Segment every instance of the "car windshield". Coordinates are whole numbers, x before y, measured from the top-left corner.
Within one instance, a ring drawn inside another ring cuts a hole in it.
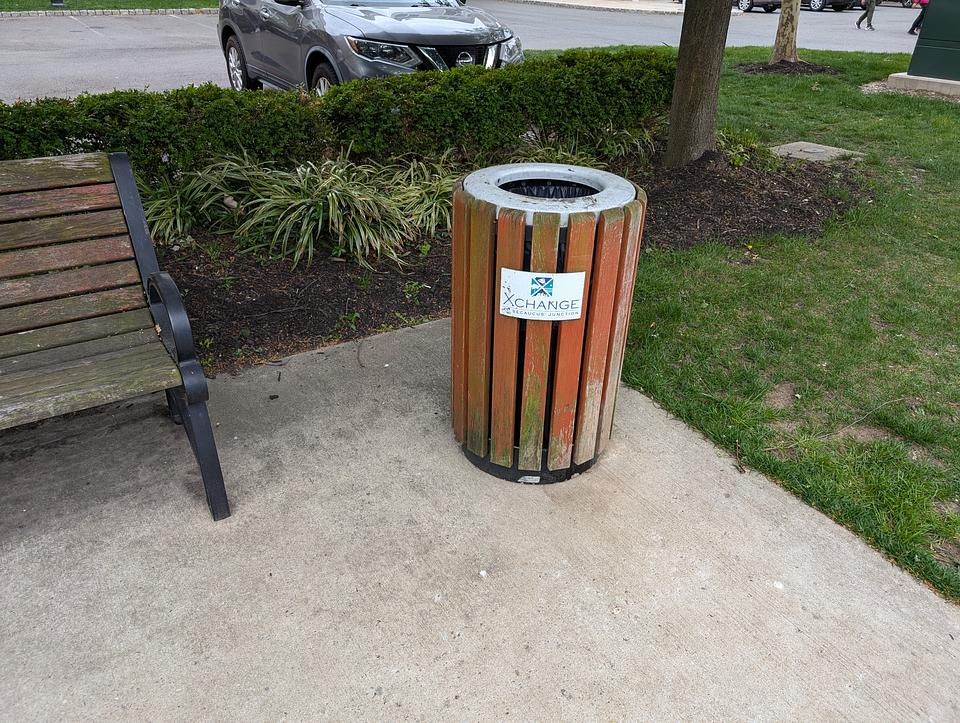
[[[364,7],[460,7],[462,4],[456,0],[322,0],[323,4],[339,6]]]

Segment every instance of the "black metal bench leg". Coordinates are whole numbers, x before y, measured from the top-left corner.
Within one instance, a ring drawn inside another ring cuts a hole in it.
[[[186,404],[182,414],[183,423],[201,471],[208,505],[214,520],[220,520],[230,516],[230,510],[213,433],[205,403]]]
[[[165,392],[167,403],[170,415],[175,424],[179,425],[183,424],[183,415],[181,403],[175,392],[168,388]]]

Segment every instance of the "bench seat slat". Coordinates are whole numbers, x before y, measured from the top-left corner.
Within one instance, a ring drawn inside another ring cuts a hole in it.
[[[0,279],[80,266],[89,266],[134,258],[134,253],[129,236],[114,236],[109,237],[51,246],[0,253]]]
[[[0,281],[0,308],[47,300],[67,296],[127,286],[138,283],[140,279],[138,267],[133,260],[108,264]]]
[[[104,209],[120,208],[120,201],[115,184],[111,183],[98,184],[61,189],[25,192],[0,195],[0,222],[14,221]]]
[[[0,162],[0,193],[60,188],[112,181],[112,173],[107,155],[102,153],[80,154]]]
[[[0,251],[5,251],[94,238],[127,234],[126,222],[120,209],[105,210],[0,224]]]
[[[154,328],[154,321],[149,311],[145,308],[103,316],[0,336],[0,360],[6,358],[79,343],[91,340],[123,334],[134,331]]]
[[[0,310],[0,335],[32,329],[139,308],[146,306],[143,288],[137,285],[66,298],[34,303]]]
[[[123,334],[95,339],[21,355],[0,360],[0,380],[6,374],[43,368],[98,355],[130,348],[157,341],[158,337],[154,329],[143,329]]]
[[[161,390],[179,386],[182,382],[178,369],[161,342],[157,341],[39,369],[0,375],[0,430]]]

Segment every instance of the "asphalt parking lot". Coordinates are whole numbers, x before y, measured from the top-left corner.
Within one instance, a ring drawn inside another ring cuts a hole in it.
[[[71,97],[84,92],[103,92],[118,88],[162,90],[204,82],[226,83],[225,69],[216,34],[216,17],[211,15],[170,15],[162,16],[108,16],[11,18],[0,20],[0,99],[6,102],[43,96]],[[494,0],[478,0],[472,4],[490,10],[519,34],[528,49],[541,49],[630,44],[677,45],[683,16],[598,11],[511,3]],[[911,52],[917,39],[905,33],[917,11],[885,5],[878,9],[874,22],[877,32],[858,31],[854,26],[856,12],[802,12],[798,43],[806,48],[899,52]],[[756,12],[732,17],[727,43],[732,46],[772,45],[779,14]]]

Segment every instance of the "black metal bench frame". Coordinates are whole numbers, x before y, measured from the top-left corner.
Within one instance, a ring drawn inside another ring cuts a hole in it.
[[[208,505],[214,520],[221,520],[231,515],[215,440],[206,406],[209,396],[207,383],[195,349],[192,332],[180,292],[170,275],[160,270],[139,194],[129,160],[125,153],[110,153],[109,159],[150,312],[159,329],[161,340],[176,363],[183,382],[181,387],[166,390],[166,398],[173,421],[183,425],[200,469]]]

